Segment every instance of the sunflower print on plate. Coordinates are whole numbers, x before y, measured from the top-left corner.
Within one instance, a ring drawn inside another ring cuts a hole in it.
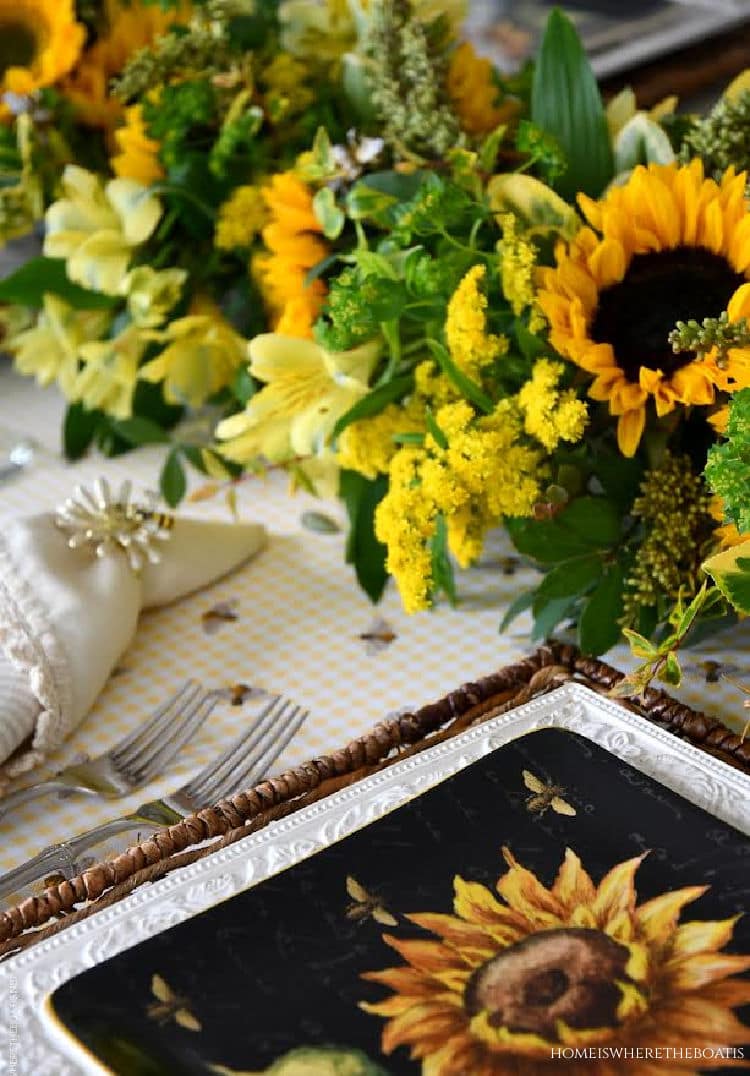
[[[750,957],[720,952],[731,939],[736,920],[678,922],[683,908],[700,897],[708,887],[695,886],[661,894],[639,905],[634,880],[643,855],[617,864],[596,885],[570,848],[550,889],[503,848],[508,870],[497,882],[498,899],[486,886],[455,877],[454,915],[425,912],[406,918],[438,939],[383,938],[407,963],[363,976],[394,991],[393,995],[376,1004],[361,1003],[364,1010],[387,1019],[381,1045],[387,1055],[400,1046],[409,1046],[412,1059],[422,1061],[422,1076],[545,1076],[561,1070],[551,1051],[556,1047],[728,1047],[748,1040],[748,1031],[731,1010],[750,1001],[750,982],[733,977],[750,968]],[[621,1062],[610,1060],[575,1060],[577,1076],[612,1076],[623,1071]],[[681,1076],[698,1071],[694,1059],[659,1061],[658,1076]],[[656,1067],[647,1061],[628,1060],[628,1076],[651,1076]],[[737,1065],[737,1061],[715,1059],[712,1066]]]
[[[618,444],[623,455],[634,456],[646,424],[648,399],[653,400],[658,418],[680,406],[713,404],[716,390],[729,391],[750,385],[750,349],[730,349],[727,363],[718,360],[715,349],[702,358],[691,352],[674,353],[667,337],[677,322],[717,317],[727,309],[731,323],[750,314],[750,215],[745,198],[747,175],[729,169],[719,183],[705,176],[700,159],[687,165],[638,166],[624,186],[612,188],[599,202],[579,194],[579,205],[589,225],[582,228],[571,242],[558,244],[555,268],[541,270],[539,303],[550,323],[550,341],[557,350],[595,377],[588,393],[595,400],[608,401],[611,414],[618,417]]]

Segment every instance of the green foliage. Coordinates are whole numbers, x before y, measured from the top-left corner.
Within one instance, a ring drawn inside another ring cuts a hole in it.
[[[331,441],[335,441],[347,426],[354,422],[367,418],[373,417],[383,411],[388,404],[407,395],[413,386],[413,378],[409,375],[405,375],[386,382],[373,390],[356,403],[338,419],[331,433]]]
[[[181,163],[184,156],[184,148],[189,137],[195,148],[196,134],[203,128],[203,144],[212,142],[210,130],[218,122],[219,106],[216,90],[209,80],[201,78],[164,86],[156,99],[144,99],[143,112],[149,135],[160,142],[160,157],[168,170]]]
[[[374,604],[381,599],[388,578],[385,564],[387,549],[375,536],[374,521],[375,510],[387,491],[387,476],[380,476],[374,480],[368,480],[357,472],[342,470],[340,477],[339,494],[346,507],[350,526],[346,552],[346,561],[354,566],[358,582]]]
[[[598,86],[582,44],[573,24],[560,9],[554,8],[549,17],[534,73],[531,103],[531,117],[535,125],[557,141],[565,155],[568,167],[556,182],[556,187],[564,197],[573,200],[578,192],[582,191],[594,197],[599,196],[613,175],[613,160],[605,112]]]
[[[115,297],[91,291],[71,282],[66,274],[65,260],[39,256],[30,260],[0,282],[0,303],[17,304],[30,307],[41,307],[45,294],[50,293],[57,296],[74,308],[87,310],[110,309],[120,301]]]
[[[462,187],[431,172],[422,181],[413,196],[406,201],[400,202],[391,209],[390,218],[394,239],[406,247],[416,236],[420,238],[453,232],[464,235],[469,231],[477,216],[483,214],[488,215],[488,211],[477,203]]]
[[[430,541],[432,569],[432,590],[433,596],[439,593],[444,593],[452,605],[456,604],[457,597],[453,565],[448,546],[448,531],[445,518],[442,514],[437,517],[435,531]]]
[[[80,403],[72,403],[66,409],[63,425],[63,450],[66,458],[71,461],[78,460],[86,454],[93,442],[98,427],[104,417],[99,411],[89,411]]]
[[[159,485],[161,494],[166,502],[170,507],[176,507],[184,497],[187,489],[187,481],[183,465],[180,456],[180,449],[175,445],[167,455],[160,474]]]
[[[552,187],[558,179],[563,176],[568,166],[566,156],[558,140],[552,135],[531,121],[521,119],[516,135],[516,149],[527,158],[523,169],[532,171]]]
[[[346,268],[332,283],[325,312],[326,318],[323,323],[319,323],[316,335],[323,346],[335,351],[345,350],[364,342],[377,335],[383,322],[397,319],[402,313],[406,300],[403,287],[399,282],[388,278],[369,275],[356,268]]]
[[[723,499],[725,518],[735,524],[741,533],[750,531],[750,389],[742,389],[732,397],[726,434],[727,440],[712,447],[709,452],[705,472],[705,477],[712,491]]]

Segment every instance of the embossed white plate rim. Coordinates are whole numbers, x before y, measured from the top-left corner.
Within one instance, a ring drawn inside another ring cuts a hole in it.
[[[555,727],[574,731],[746,834],[750,834],[750,777],[580,684],[572,683],[412,757],[300,811],[135,893],[117,904],[0,964],[0,1074],[11,1076],[68,1076],[105,1071],[71,1041],[46,1011],[45,1001],[57,987],[82,971],[226,899],[363,827],[513,739],[542,728]]]

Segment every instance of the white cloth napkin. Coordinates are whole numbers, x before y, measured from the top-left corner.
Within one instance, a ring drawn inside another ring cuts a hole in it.
[[[219,523],[177,518],[168,541],[159,544],[160,562],[134,574],[120,549],[98,559],[91,547],[70,549],[52,514],[43,514],[15,521],[0,536],[0,764],[0,791],[4,779],[31,768],[64,740],[86,715],[133,638],[141,609],[167,604],[214,581],[250,558],[265,542],[265,531],[260,525]]]

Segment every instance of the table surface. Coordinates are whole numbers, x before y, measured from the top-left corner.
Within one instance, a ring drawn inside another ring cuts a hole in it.
[[[357,586],[351,568],[344,563],[345,520],[340,504],[321,502],[304,493],[289,497],[286,476],[278,473],[250,478],[237,485],[240,518],[264,523],[269,533],[268,547],[245,567],[203,592],[142,616],[136,638],[86,720],[35,777],[47,776],[84,753],[98,754],[120,739],[190,676],[215,689],[240,682],[295,699],[310,709],[308,722],[276,764],[276,771],[340,746],[393,711],[433,701],[459,685],[519,659],[531,650],[528,614],[518,619],[506,634],[497,633],[503,611],[519,590],[533,583],[535,572],[524,567],[511,576],[503,574],[499,558],[511,550],[498,547],[474,569],[459,574],[459,605],[407,617],[392,585],[376,610]],[[15,429],[38,440],[41,448],[28,472],[0,486],[0,521],[55,508],[75,487],[105,473],[112,481],[130,477],[138,488],[155,488],[164,449],[150,447],[112,461],[94,456],[72,466],[58,454],[63,403],[58,394],[19,377],[0,359],[0,436]],[[77,797],[28,805],[6,820],[0,847],[0,871],[15,866],[46,845],[123,814],[145,800],[178,788],[257,713],[258,701],[249,700],[239,707],[223,702],[200,733],[158,781],[115,803]],[[745,624],[712,639],[690,653],[687,664],[694,669],[676,694],[692,706],[704,709],[739,729],[744,723],[743,696],[729,682],[707,685],[699,664],[709,658],[733,662],[742,681],[750,645],[750,632]],[[236,602],[237,619],[206,635],[201,616],[220,601]],[[338,534],[318,534],[303,527],[302,514],[311,510],[323,512],[342,526]],[[183,506],[182,512],[206,518],[230,518],[223,498]],[[396,638],[385,647],[360,638],[371,632],[376,617],[386,621]],[[620,645],[606,659],[623,669],[632,665],[628,649]],[[202,476],[192,475],[192,489],[206,482]]]

